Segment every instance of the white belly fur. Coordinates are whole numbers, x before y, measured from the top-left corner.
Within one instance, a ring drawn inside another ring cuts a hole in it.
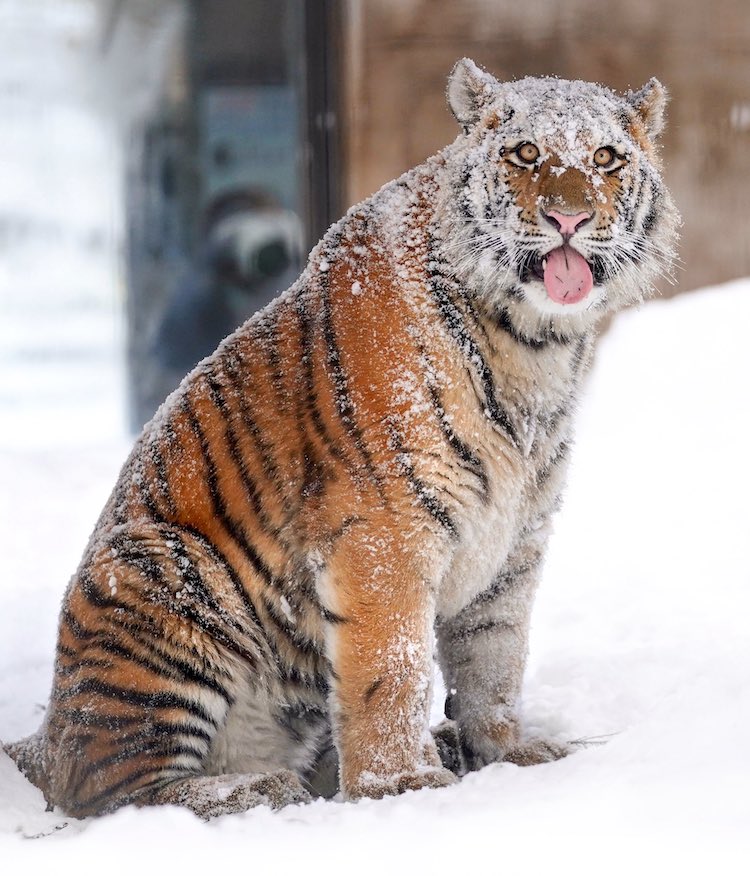
[[[470,603],[474,597],[490,585],[505,562],[514,543],[519,526],[521,490],[500,490],[488,506],[475,505],[465,519],[461,529],[461,540],[438,590],[436,606],[438,616],[445,619],[453,617]]]

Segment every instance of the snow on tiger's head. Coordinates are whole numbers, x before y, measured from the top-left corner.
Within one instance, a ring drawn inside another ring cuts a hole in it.
[[[506,311],[530,334],[551,329],[584,330],[605,311],[615,310],[651,292],[653,281],[660,275],[671,276],[679,217],[662,179],[656,139],[663,128],[666,91],[654,78],[639,91],[621,96],[598,84],[549,78],[528,78],[503,84],[466,58],[456,64],[448,84],[448,101],[464,132],[444,154],[454,182],[449,210],[457,243],[451,249],[459,271],[478,279],[489,306]]]

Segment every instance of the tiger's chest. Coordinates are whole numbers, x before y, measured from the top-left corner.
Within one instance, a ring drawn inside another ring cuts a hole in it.
[[[508,424],[505,430],[490,418],[487,411],[464,413],[455,417],[470,438],[472,450],[481,461],[486,477],[486,487],[482,494],[465,491],[455,505],[458,537],[437,594],[436,607],[438,617],[449,618],[458,613],[493,582],[521,542],[530,535],[545,531],[551,514],[558,506],[567,467],[567,453],[571,442],[575,401],[577,392],[580,351],[564,349],[535,350],[496,357],[495,392]]]

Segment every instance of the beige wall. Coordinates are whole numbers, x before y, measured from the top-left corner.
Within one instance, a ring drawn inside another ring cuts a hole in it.
[[[672,91],[669,127],[663,143],[667,175],[685,220],[681,253],[685,264],[677,289],[685,289],[750,274],[750,0],[635,0],[619,5],[593,0],[346,0],[346,109],[347,201],[352,204],[453,139],[457,129],[444,101],[446,77],[458,57],[469,55],[500,78],[548,74],[599,81],[617,89],[636,88],[654,74]]]

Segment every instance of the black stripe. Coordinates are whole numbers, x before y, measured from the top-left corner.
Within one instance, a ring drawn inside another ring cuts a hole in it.
[[[127,488],[125,483],[125,479],[121,477],[118,480],[113,491],[113,522],[118,525],[121,525],[127,521],[128,513],[126,498],[127,498]],[[124,469],[129,469],[135,452],[134,448],[125,464]]]
[[[67,708],[56,708],[55,714],[63,718],[71,725],[78,727],[96,727],[108,730],[114,733],[118,733],[129,728],[138,727],[137,733],[143,732],[144,724],[144,715],[132,716],[111,715],[104,713],[99,709],[95,713],[89,709]],[[157,720],[149,714],[146,719],[149,733],[156,735],[181,735],[190,736],[204,741],[208,744],[213,739],[213,734],[200,727],[196,727],[188,723]]]
[[[248,395],[243,382],[240,378],[231,359],[227,359],[224,363],[224,372],[230,383],[230,387],[236,398],[242,425],[251,437],[261,462],[261,467],[264,474],[279,495],[284,495],[285,487],[280,476],[279,469],[273,454],[273,449],[266,436],[259,426],[250,409]]]
[[[193,737],[204,741],[209,744],[213,739],[213,735],[202,728],[178,722],[157,721],[149,716],[148,725],[149,733],[156,735],[180,735]]]
[[[64,623],[74,638],[80,641],[88,641],[96,637],[97,633],[84,628],[74,616],[68,607],[64,607],[61,611],[61,623]]]
[[[494,310],[493,323],[511,337],[516,342],[525,347],[535,350],[545,349],[553,343],[564,345],[570,343],[570,338],[555,332],[551,327],[541,332],[541,337],[533,338],[520,331],[513,323],[510,313],[506,307],[500,307]]]
[[[287,404],[289,396],[284,384],[283,367],[280,356],[276,321],[280,312],[280,308],[268,310],[259,324],[259,329],[265,333],[266,339],[260,343],[261,349],[266,353],[271,375],[271,383],[274,388],[279,408],[282,412],[287,411]]]
[[[95,607],[119,609],[122,613],[110,612],[108,619],[109,623],[120,628],[134,639],[137,629],[157,639],[163,637],[163,629],[148,615],[141,612],[138,608],[99,591],[88,569],[79,574],[80,593]],[[219,643],[251,664],[256,664],[253,655],[243,648],[218,624],[204,615],[190,601],[166,598],[166,593],[171,593],[165,570],[152,560],[148,565],[151,581],[166,589],[161,599],[154,598],[154,602],[190,621]],[[143,560],[147,555],[136,550],[137,542],[122,536],[116,540],[119,546],[118,558],[126,562],[132,562],[143,573],[144,565]],[[248,634],[245,628],[230,619],[228,624],[243,635]],[[226,613],[218,606],[216,611],[222,619]],[[90,633],[88,639],[100,634]],[[158,598],[158,588],[153,595]],[[141,640],[141,644],[146,644],[146,640]]]
[[[462,166],[459,179],[455,187],[455,201],[464,220],[472,222],[476,220],[476,216],[474,212],[474,206],[471,199],[471,177],[474,166],[468,161]]]
[[[57,653],[56,651],[58,657],[65,657],[72,660],[76,660],[79,656],[78,652],[58,642],[57,649]]]
[[[95,669],[111,669],[113,662],[102,659],[88,658],[77,658],[74,663],[65,666],[58,664],[55,669],[55,674],[62,678],[67,678],[79,672],[80,668]]]
[[[268,584],[273,584],[273,574],[261,558],[257,550],[248,540],[242,524],[237,522],[230,514],[220,488],[217,468],[211,454],[210,444],[195,412],[187,399],[183,399],[183,407],[191,428],[198,440],[203,460],[206,470],[206,482],[209,490],[209,494],[215,515],[248,558],[259,576]]]
[[[394,428],[390,426],[389,431],[390,440],[399,457],[399,464],[403,473],[407,480],[412,491],[421,505],[430,515],[435,520],[455,538],[458,538],[458,530],[450,514],[443,504],[436,498],[432,489],[416,475],[413,464],[409,458],[409,451],[403,444],[401,437]]]
[[[461,312],[453,300],[444,278],[437,272],[430,277],[429,287],[440,314],[451,336],[471,368],[477,372],[483,389],[485,410],[488,417],[502,429],[515,448],[520,449],[521,445],[515,428],[507,412],[497,399],[494,379],[492,373],[475,341],[467,330]]]
[[[138,622],[139,628],[146,630],[153,635],[162,635],[161,629],[150,616],[142,612],[138,608],[120,600],[102,593],[98,588],[88,569],[84,569],[78,575],[79,591],[90,604],[98,608],[116,609],[106,617],[109,623],[123,626],[129,630],[135,626],[134,621]],[[102,631],[88,634],[88,638],[97,638],[103,635]],[[166,580],[160,577],[149,579],[161,585]],[[124,555],[120,555],[120,559],[125,559]]]
[[[189,755],[195,757],[197,763],[194,773],[198,772],[206,755],[206,751],[200,751],[190,746],[179,743],[171,743],[167,740],[162,745],[151,748],[147,746],[148,740],[136,735],[133,742],[124,745],[122,740],[118,740],[118,746],[115,752],[92,761],[87,761],[83,767],[77,774],[76,784],[66,792],[72,796],[77,796],[82,788],[92,775],[113,765],[120,766],[124,765],[126,761],[141,758],[151,759],[160,758],[171,760],[181,755]],[[172,768],[173,764],[168,763],[162,767]],[[180,764],[179,769],[186,769],[185,764]],[[160,767],[151,767],[152,771]]]
[[[287,622],[286,618],[281,616],[277,611],[275,606],[267,597],[263,596],[262,603],[267,615],[270,619],[277,630],[282,633],[285,637],[294,647],[297,650],[309,657],[322,658],[323,654],[316,642],[306,637],[298,630]]]
[[[285,665],[279,668],[280,676],[283,682],[294,684],[309,690],[314,690],[324,698],[327,697],[330,690],[330,685],[327,676],[317,672],[308,673],[298,667],[291,665]]]
[[[213,676],[200,672],[179,658],[156,649],[149,649],[158,659],[154,659],[138,654],[124,644],[107,640],[97,643],[97,647],[104,652],[121,658],[129,663],[133,663],[162,678],[166,678],[173,681],[193,683],[209,689],[219,695],[230,706],[234,703],[234,698],[223,685],[218,682]]]
[[[637,186],[632,193],[631,197],[627,203],[627,212],[624,218],[624,224],[627,231],[633,233],[636,231],[637,207],[640,201],[641,192],[645,189],[645,186],[648,181],[648,173],[645,167],[641,165],[638,176]]]
[[[79,681],[69,689],[58,693],[59,698],[63,700],[87,694],[92,694],[99,697],[116,700],[136,707],[148,709],[180,709],[201,720],[213,727],[217,727],[217,722],[201,704],[181,695],[166,691],[148,692],[138,691],[110,684],[95,678],[87,678]]]
[[[541,561],[543,555],[539,553],[526,563],[508,570],[503,570],[498,574],[489,587],[477,594],[463,611],[467,611],[477,605],[490,602],[505,592],[517,581],[536,569]]]
[[[363,701],[365,704],[369,703],[372,698],[378,690],[384,683],[384,679],[382,677],[377,679],[368,686],[363,695]]]
[[[153,485],[150,479],[145,479],[139,486],[139,497],[146,509],[149,516],[153,519],[158,519],[162,514],[152,490]]]
[[[331,471],[319,457],[310,441],[304,438],[301,456],[303,475],[300,485],[300,497],[302,501],[313,498],[321,498],[324,494],[326,481],[331,479]]]
[[[206,378],[212,401],[220,413],[225,425],[224,435],[229,450],[229,454],[240,475],[243,486],[253,511],[263,531],[270,537],[279,540],[280,530],[274,525],[263,507],[262,498],[255,483],[248,472],[245,458],[240,447],[238,436],[232,424],[232,414],[226,404],[221,386],[215,376],[208,374]]]
[[[316,597],[316,606],[321,615],[326,622],[337,625],[344,624],[349,622],[348,618],[337,614],[323,606]]]
[[[340,420],[362,459],[368,475],[375,485],[381,498],[384,496],[382,478],[378,472],[371,454],[356,420],[354,404],[350,393],[348,376],[341,360],[341,354],[336,337],[328,289],[325,284],[321,290],[321,306],[323,326],[323,334],[327,351],[327,361],[332,371],[334,400],[337,414]]]
[[[642,222],[642,229],[645,235],[649,236],[655,226],[658,216],[658,212],[656,206],[659,200],[659,187],[656,181],[652,178],[650,190],[651,202],[647,213]]]
[[[589,339],[588,336],[582,336],[579,340],[574,351],[573,358],[570,365],[571,375],[574,381],[574,391],[575,389],[575,380],[579,375],[589,343]]]
[[[301,358],[304,374],[304,388],[298,400],[301,411],[308,415],[315,431],[321,440],[326,450],[335,459],[345,465],[348,470],[357,477],[357,471],[339,444],[329,432],[323,418],[314,384],[313,327],[313,322],[309,314],[307,303],[302,295],[295,304],[300,330]],[[305,435],[304,427],[300,429],[301,442],[304,446],[303,455],[307,454],[307,461],[318,467],[322,467]],[[303,418],[300,417],[299,425],[303,427]]]
[[[480,481],[482,493],[486,499],[489,492],[489,480],[484,463],[455,432],[447,418],[439,391],[432,381],[428,381],[428,388],[443,436],[462,464]]]
[[[544,486],[549,479],[555,467],[565,460],[570,448],[568,440],[563,440],[556,449],[553,455],[541,469],[537,472],[536,479],[536,485],[538,489]]]
[[[489,632],[498,629],[514,629],[513,625],[506,621],[502,620],[487,620],[469,627],[460,628],[452,631],[451,638],[455,641],[463,641],[485,632]]]
[[[143,725],[143,716],[132,716],[110,715],[99,711],[95,713],[86,708],[68,708],[60,707],[56,704],[54,715],[61,717],[70,725],[78,727],[98,727],[114,732],[118,732],[123,729]]]
[[[143,793],[151,789],[158,790],[159,786],[171,783],[198,775],[197,771],[169,767],[170,772],[177,772],[183,775],[163,778],[164,767],[152,766],[138,770],[101,792],[84,799],[75,801],[73,807],[68,803],[68,808],[72,809],[74,815],[76,811],[83,812],[90,810],[99,811],[102,803],[108,801],[112,804],[101,810],[105,812],[131,802],[135,795]],[[152,781],[143,784],[126,795],[118,799],[112,799],[121,791],[136,782],[155,773],[157,774]]]
[[[152,551],[145,548],[140,539],[134,537],[126,532],[120,532],[111,537],[109,544],[116,552],[116,558],[133,568],[150,581],[160,584],[168,584],[168,577],[165,570],[154,557]],[[101,605],[114,605],[121,604],[114,600],[103,598],[101,602],[95,603]]]
[[[169,486],[169,474],[165,459],[161,448],[157,442],[153,442],[149,449],[152,461],[154,465],[156,474],[156,486],[169,515],[173,516],[177,514],[177,508]]]

